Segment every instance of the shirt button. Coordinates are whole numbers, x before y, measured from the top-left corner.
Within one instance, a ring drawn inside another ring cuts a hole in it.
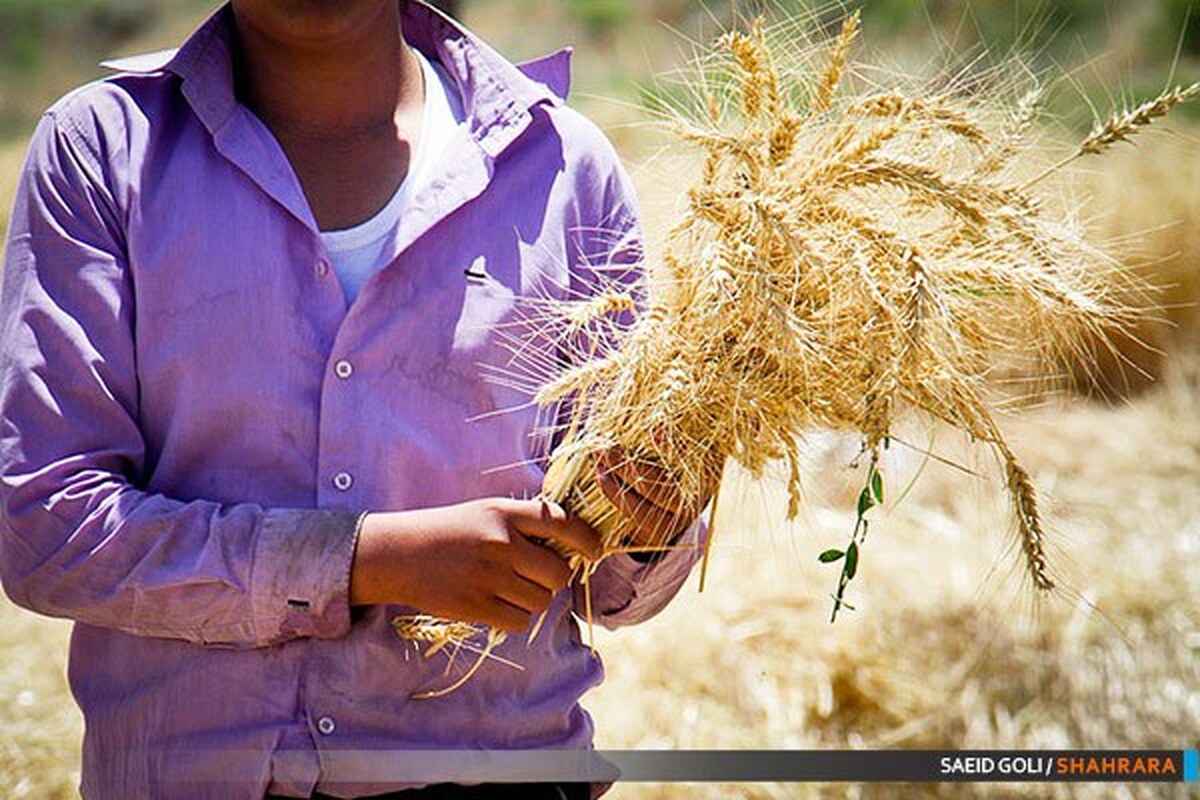
[[[323,716],[317,721],[317,727],[319,732],[324,735],[329,735],[333,734],[336,728],[335,722],[331,717]]]
[[[348,360],[339,360],[335,366],[335,373],[339,378],[344,380],[349,378],[353,372],[353,366]]]
[[[333,485],[338,489],[342,491],[348,491],[354,481],[352,475],[344,471],[342,472],[338,472],[333,478]]]
[[[329,273],[330,267],[329,261],[324,258],[320,258],[316,263],[315,269],[318,276],[323,277]]]

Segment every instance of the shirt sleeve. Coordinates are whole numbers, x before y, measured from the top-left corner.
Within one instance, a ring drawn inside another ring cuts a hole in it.
[[[590,609],[593,621],[610,630],[639,623],[651,618],[664,609],[678,592],[702,556],[708,530],[707,521],[702,515],[680,537],[675,547],[657,560],[647,563],[639,562],[626,553],[617,553],[604,559],[587,581],[577,580],[573,586],[575,612],[585,619]]]
[[[146,447],[138,425],[139,405],[133,288],[125,254],[123,217],[115,199],[113,163],[70,117],[50,111],[37,128],[20,178],[7,242],[0,305],[0,580],[13,602],[40,613],[145,636],[176,638],[201,644],[241,648],[272,645],[295,637],[339,637],[349,630],[348,578],[361,515],[352,512],[267,508],[254,504],[174,499],[145,489]]]
[[[587,220],[573,238],[578,248],[572,259],[573,296],[585,296],[604,283],[616,281],[635,288],[634,294],[639,303],[643,302],[644,277],[643,238],[639,208],[632,182],[607,140],[601,140],[599,149],[601,156],[595,173],[581,181],[582,206]],[[578,579],[573,585],[573,605],[577,614],[610,629],[640,623],[659,613],[679,591],[702,554],[707,534],[707,523],[701,516],[680,536],[674,548],[661,557],[647,562],[639,560],[626,553],[616,553],[604,559],[585,583]]]

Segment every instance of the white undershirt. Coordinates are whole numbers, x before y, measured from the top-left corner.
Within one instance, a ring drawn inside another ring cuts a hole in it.
[[[415,150],[410,159],[408,173],[392,197],[379,212],[369,219],[351,228],[322,232],[320,236],[345,293],[348,302],[352,303],[368,279],[393,259],[391,246],[400,218],[415,196],[427,183],[455,129],[466,118],[455,82],[439,63],[433,62],[413,47],[423,72],[425,91],[425,99],[419,136]]]

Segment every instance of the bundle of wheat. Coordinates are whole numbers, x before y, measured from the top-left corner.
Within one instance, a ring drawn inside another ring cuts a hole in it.
[[[848,17],[832,43],[813,43],[794,25],[729,32],[701,59],[690,87],[697,111],[669,103],[664,118],[678,139],[703,153],[702,169],[661,255],[663,279],[639,307],[628,288],[615,283],[587,299],[533,304],[539,331],[558,331],[541,357],[523,341],[512,345],[543,383],[535,398],[556,422],[541,433],[557,439],[543,493],[598,528],[610,553],[626,549],[629,522],[606,499],[595,480],[598,455],[611,448],[669,471],[685,498],[701,499],[715,467],[731,458],[755,477],[780,459],[790,466],[788,517],[801,508],[797,440],[808,430],[836,430],[860,433],[866,469],[856,525],[845,548],[820,553],[821,561],[841,564],[832,615],[845,605],[845,589],[855,574],[871,508],[885,497],[880,457],[903,413],[923,412],[991,448],[1000,461],[1029,578],[1038,590],[1054,589],[1033,483],[998,428],[994,415],[1002,400],[988,379],[1006,356],[1051,366],[1131,324],[1137,312],[1119,302],[1125,278],[1118,261],[1086,237],[1080,221],[1041,191],[1047,180],[1076,158],[1103,152],[1199,92],[1200,84],[1169,90],[1149,102],[1100,122],[1076,149],[1046,168],[1032,137],[1042,93],[1034,80],[1019,90],[1011,79],[1001,91],[905,80],[901,86],[842,91],[859,25],[858,13]],[[576,568],[585,576],[596,567],[573,555]]]
[[[939,89],[909,81],[903,88],[838,93],[860,25],[857,13],[847,18],[833,44],[804,47],[794,26],[727,33],[703,60],[692,87],[702,113],[669,105],[666,119],[677,136],[704,153],[703,169],[662,255],[666,281],[629,328],[618,330],[607,310],[628,305],[620,298],[562,303],[562,330],[588,329],[587,346],[574,345],[576,362],[538,392],[537,402],[549,405],[570,398],[574,409],[547,476],[544,492],[598,527],[610,548],[619,550],[628,530],[595,484],[594,454],[611,447],[671,470],[684,494],[695,498],[705,483],[707,465],[732,458],[755,477],[780,458],[790,463],[789,518],[800,504],[796,441],[806,431],[828,429],[859,432],[867,465],[855,529],[845,550],[826,550],[821,559],[842,564],[833,613],[842,606],[846,584],[855,574],[869,509],[884,499],[879,457],[900,414],[916,410],[953,426],[994,450],[1001,462],[1030,579],[1041,590],[1053,589],[1033,484],[993,420],[1000,399],[987,380],[1005,355],[1051,366],[1127,326],[1138,313],[1118,300],[1124,277],[1117,260],[1087,239],[1077,218],[1037,193],[1047,178],[1078,157],[1102,152],[1200,91],[1200,84],[1168,90],[1151,101],[1100,122],[1075,150],[1030,179],[1030,165],[1042,159],[1031,138],[1041,94],[1036,84],[1021,92],[967,91],[952,82]],[[564,334],[556,350],[577,340]]]

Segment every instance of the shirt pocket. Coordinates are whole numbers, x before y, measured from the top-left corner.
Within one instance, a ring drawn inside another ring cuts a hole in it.
[[[492,353],[495,347],[511,337],[507,327],[517,327],[518,298],[515,290],[485,272],[469,269],[464,272],[465,285],[461,310],[455,323],[451,348],[451,358],[457,360],[463,358],[478,358]]]

